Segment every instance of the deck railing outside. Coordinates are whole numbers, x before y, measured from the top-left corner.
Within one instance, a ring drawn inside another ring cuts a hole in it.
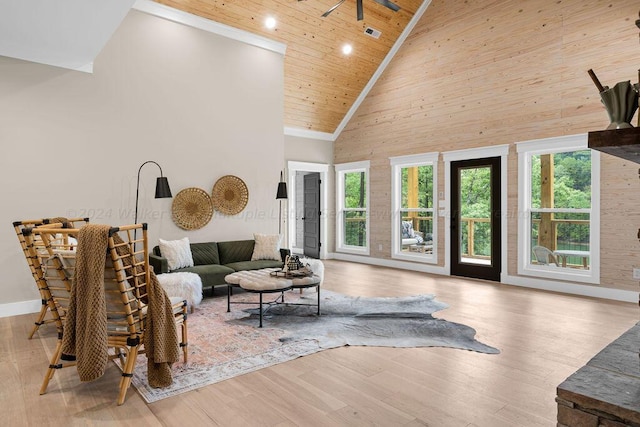
[[[469,258],[486,259],[491,258],[491,249],[490,218],[463,218],[459,221],[464,224],[461,230],[461,255]],[[552,219],[553,231],[551,251],[559,249],[589,251],[589,244],[573,240],[557,240],[558,228],[566,225],[589,226],[590,220]],[[366,218],[355,217],[346,219],[348,237],[347,241],[357,245],[364,241],[366,235],[365,224]],[[403,217],[404,221],[412,221],[415,229],[425,234],[433,232],[433,217],[421,216]],[[566,266],[582,267],[582,257],[568,257]],[[532,246],[538,244],[537,232],[534,227],[532,239]],[[532,220],[535,225],[539,224],[539,220]]]

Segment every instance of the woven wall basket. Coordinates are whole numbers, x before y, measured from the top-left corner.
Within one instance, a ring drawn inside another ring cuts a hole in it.
[[[213,212],[213,207],[211,198],[207,192],[199,188],[192,187],[181,190],[174,198],[172,205],[172,218],[175,224],[179,227],[186,230],[193,230],[202,228],[211,220]]]
[[[226,175],[217,180],[213,187],[212,196],[213,205],[216,210],[227,215],[235,215],[242,211],[247,206],[249,195],[248,190],[244,182],[238,177],[231,175]]]

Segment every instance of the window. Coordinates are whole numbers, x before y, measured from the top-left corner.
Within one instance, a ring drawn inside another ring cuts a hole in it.
[[[587,149],[587,134],[521,143],[517,144],[519,159],[519,241],[518,274],[599,284],[599,152]]]
[[[337,246],[336,251],[354,253],[364,255],[369,255],[369,161],[363,161],[336,165],[337,201]]]
[[[436,185],[438,153],[431,153],[417,155],[394,157],[390,159],[392,170],[392,254],[394,258],[433,263],[437,261],[435,244],[436,218],[434,209],[436,197]]]

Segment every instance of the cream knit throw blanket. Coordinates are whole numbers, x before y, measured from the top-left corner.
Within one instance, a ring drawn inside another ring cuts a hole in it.
[[[87,224],[79,231],[75,273],[65,325],[62,353],[76,356],[79,376],[82,381],[90,381],[102,377],[108,362],[106,303],[104,289],[104,272],[110,226],[106,225]],[[145,326],[145,347],[148,360],[148,371],[149,384],[153,387],[165,387],[172,383],[170,364],[179,359],[178,340],[170,301],[156,279],[152,272],[152,279],[149,285],[149,304]],[[125,255],[129,255],[127,246],[123,246],[118,252],[126,251]],[[131,265],[131,260],[124,259],[125,264]],[[114,240],[120,240],[118,235],[114,235]]]

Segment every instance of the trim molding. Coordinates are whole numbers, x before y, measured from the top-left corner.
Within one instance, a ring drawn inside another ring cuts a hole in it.
[[[94,63],[93,61],[83,66],[74,69],[77,71],[84,72],[90,74],[94,73],[93,72],[93,67]]]
[[[443,267],[415,263],[402,261],[392,260],[340,253],[335,252],[330,254],[330,256],[326,259],[333,259],[358,263],[380,266],[415,271],[424,272],[439,275],[446,275]]]
[[[504,156],[508,156],[509,152],[509,144],[489,146],[443,152],[443,161],[447,162],[463,160]]]
[[[517,286],[542,290],[582,296],[599,298],[627,302],[638,303],[638,292],[597,286],[548,280],[519,276],[511,276],[504,273],[501,277],[501,283]]]
[[[545,280],[527,277],[513,276],[502,273],[500,282],[494,282],[506,285],[556,292],[565,294],[605,299],[625,302],[638,303],[638,292],[625,290],[571,283]],[[376,258],[358,256],[339,253],[329,253],[327,259],[333,259],[352,262],[423,272],[439,275],[451,277],[443,267],[436,267],[412,263]]]
[[[334,142],[336,138],[335,134],[304,129],[301,128],[289,127],[284,126],[284,135],[304,138],[321,140]]]
[[[500,283],[507,285],[562,293],[566,294],[606,299],[625,302],[638,303],[638,292],[594,286],[537,279],[528,277],[512,276],[503,273]],[[432,274],[447,276],[444,268],[407,262],[351,255],[340,253],[327,253],[327,257],[321,259],[333,259],[352,262],[400,269],[424,272]],[[39,313],[41,305],[41,299],[31,300],[4,304],[0,304],[0,318],[26,314]]]
[[[336,172],[343,171],[359,170],[359,169],[368,171],[370,167],[370,160],[365,160],[361,161],[350,162],[344,163],[334,164],[334,168]]]
[[[43,302],[39,299],[34,300],[30,300],[11,303],[0,304],[0,318],[26,314],[38,313],[40,310]]]
[[[286,44],[279,42],[242,30],[229,26],[161,4],[155,2],[151,0],[137,0],[131,8],[145,13],[212,33],[284,55],[286,51]]]

